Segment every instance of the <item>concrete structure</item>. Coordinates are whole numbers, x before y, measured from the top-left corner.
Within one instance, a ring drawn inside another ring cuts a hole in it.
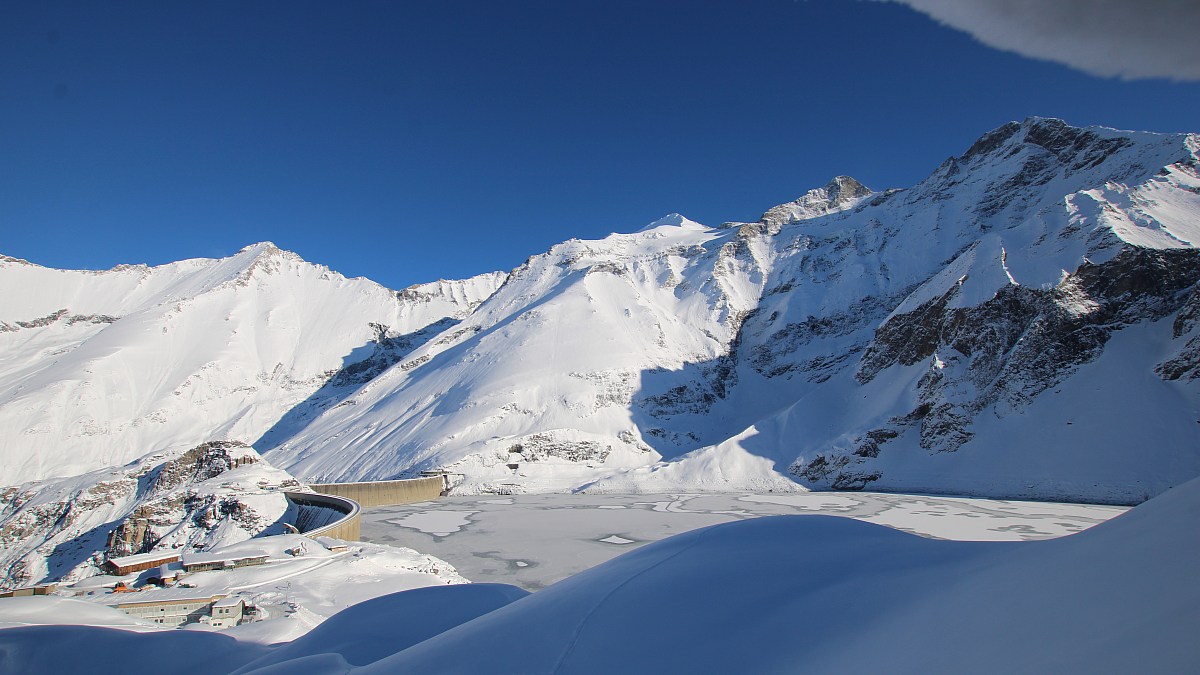
[[[183,570],[188,573],[215,570],[233,569],[240,567],[264,564],[270,556],[264,551],[248,551],[235,555],[205,553],[185,554],[182,560]]]
[[[225,597],[224,595],[199,595],[179,589],[170,589],[163,591],[156,591],[154,600],[126,600],[115,602],[113,606],[136,618],[167,626],[176,627],[191,623],[197,623],[204,617],[210,616],[212,607],[215,602]]]
[[[343,496],[358,502],[364,508],[405,504],[433,500],[443,495],[446,485],[446,479],[440,475],[421,478],[403,480],[326,484],[314,484],[309,487],[317,492],[325,494]]]
[[[50,584],[38,586],[19,588],[10,591],[0,592],[0,598],[36,596],[40,596],[53,594],[57,587],[55,584]]]
[[[360,506],[356,501],[341,496],[313,493],[287,492],[286,496],[289,501],[301,508],[296,526],[299,531],[309,537],[325,536],[346,540],[357,540],[360,535],[360,525],[359,520]]]
[[[164,564],[180,561],[180,554],[176,552],[152,552],[127,556],[112,558],[106,561],[104,565],[106,572],[119,576],[123,576],[135,572],[154,568]]]
[[[216,601],[212,606],[210,623],[213,627],[220,628],[232,627],[241,623],[244,614],[245,604],[242,598],[236,597],[227,597]]]

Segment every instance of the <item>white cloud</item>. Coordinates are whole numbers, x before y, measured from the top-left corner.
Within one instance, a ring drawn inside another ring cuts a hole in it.
[[[1160,78],[1189,81],[1200,81],[1200,0],[895,0],[926,14],[945,25],[967,32],[982,43],[1028,57],[1061,63],[1097,76],[1127,79]]]

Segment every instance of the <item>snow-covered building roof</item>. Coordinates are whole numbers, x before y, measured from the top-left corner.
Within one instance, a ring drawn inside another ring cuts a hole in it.
[[[225,594],[206,592],[200,589],[180,588],[170,588],[166,589],[157,589],[134,594],[114,596],[105,599],[103,603],[120,608],[134,605],[157,604],[181,604],[201,602],[207,603],[217,601],[225,597]]]
[[[155,567],[165,563],[176,562],[180,560],[180,554],[176,552],[167,552],[159,551],[111,558],[106,561],[106,565],[117,574],[122,575]]]
[[[231,562],[237,562],[261,558],[265,559],[269,557],[269,553],[261,550],[249,550],[237,554],[217,553],[196,553],[184,554],[182,558],[182,562],[185,567],[195,565]]]

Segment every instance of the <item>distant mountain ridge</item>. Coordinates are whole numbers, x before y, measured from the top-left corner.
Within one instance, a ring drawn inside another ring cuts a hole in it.
[[[0,262],[0,428],[5,431],[0,462],[0,484],[79,474],[126,463],[167,448],[186,449],[210,440],[253,441],[345,366],[365,358],[380,335],[405,335],[465,314],[504,281],[500,272],[457,282],[434,282],[396,293],[365,279],[349,279],[264,241],[225,259],[193,259],[161,266],[124,265],[105,271],[53,270],[9,257]]]
[[[560,243],[510,272],[392,292],[363,279],[350,280],[263,243],[229,258],[95,273],[53,271],[10,258],[0,260],[0,343],[8,356],[0,366],[0,428],[6,431],[0,483],[96,470],[160,449],[225,438],[250,443],[273,464],[304,480],[388,479],[437,468],[455,474],[458,492],[731,490],[886,489],[1029,498],[1135,503],[1200,474],[1200,290],[1200,139],[1194,134],[1159,134],[1073,127],[1057,119],[1032,118],[993,130],[910,189],[873,191],[845,175],[769,211],[757,222],[708,227],[674,214],[634,233]]]

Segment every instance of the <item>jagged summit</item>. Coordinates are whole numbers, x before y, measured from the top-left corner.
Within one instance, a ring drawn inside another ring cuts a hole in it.
[[[796,222],[844,210],[852,207],[872,193],[870,189],[852,177],[841,175],[834,178],[823,187],[810,190],[798,199],[772,208],[763,214],[759,222],[770,227],[778,227],[788,223]]]
[[[1035,150],[1049,152],[1057,162],[1074,171],[1094,168],[1118,150],[1131,147],[1138,141],[1149,141],[1148,145],[1167,144],[1178,148],[1181,144],[1177,141],[1186,134],[1159,134],[1147,132],[1129,132],[1101,126],[1075,127],[1058,118],[1031,116],[1020,122],[1011,121],[984,134],[963,154],[948,161],[958,164],[974,161],[996,162],[1009,159],[1024,151]]]
[[[242,248],[239,253],[253,252],[254,253],[270,253],[282,250],[271,241],[262,241],[248,245]]]

